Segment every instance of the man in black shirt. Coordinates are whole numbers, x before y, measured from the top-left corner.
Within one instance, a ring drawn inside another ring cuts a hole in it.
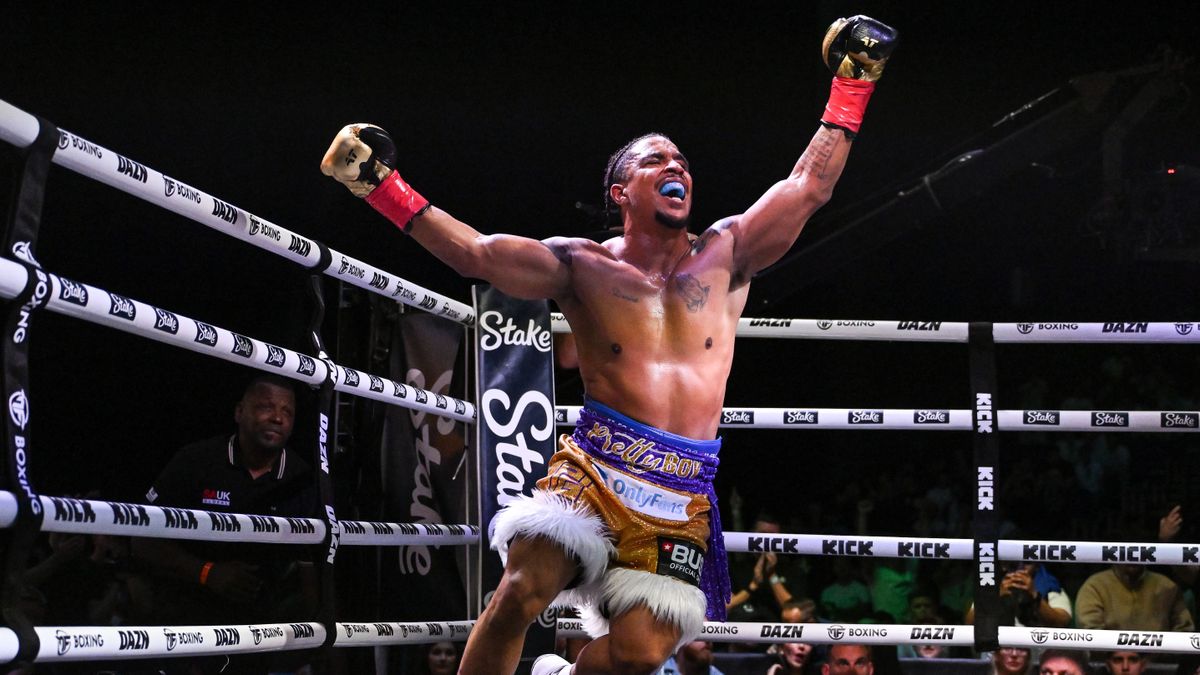
[[[187,445],[172,458],[147,493],[148,504],[219,512],[278,516],[318,517],[319,509],[315,481],[308,463],[286,446],[293,430],[296,402],[291,381],[263,373],[251,379],[234,411],[236,432]],[[195,623],[271,622],[302,618],[311,606],[306,593],[316,586],[309,550],[306,546],[158,539],[136,539],[133,552],[162,578],[157,604],[166,623]]]

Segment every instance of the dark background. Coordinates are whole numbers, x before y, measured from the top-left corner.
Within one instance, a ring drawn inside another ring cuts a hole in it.
[[[833,271],[803,286],[788,281],[796,265],[769,272],[753,289],[749,315],[841,319],[976,321],[1197,321],[1197,124],[1195,43],[1197,11],[1187,3],[1142,3],[1101,11],[1096,3],[821,2],[700,5],[501,3],[453,8],[421,3],[384,3],[305,12],[292,3],[202,5],[10,3],[0,24],[0,99],[278,224],[463,301],[470,287],[318,171],[318,162],[337,129],[350,122],[376,122],[395,136],[402,173],[426,197],[477,228],[539,237],[595,231],[604,161],[625,140],[653,129],[671,135],[690,158],[696,182],[696,227],[741,210],[788,173],[814,131],[827,96],[829,76],[817,53],[826,25],[839,16],[868,13],[900,29],[901,45],[886,70],[833,201],[813,220],[793,253],[815,252]],[[36,422],[32,477],[43,493],[58,494],[101,488],[112,498],[136,499],[175,447],[227,428],[245,370],[50,313],[37,319],[31,390]],[[271,255],[57,167],[51,173],[38,256],[49,271],[307,353],[305,274]],[[1099,133],[1027,162],[990,183],[959,182],[945,211],[924,210],[919,220],[882,218],[890,239],[852,227],[866,213],[962,154],[1006,138],[1072,96],[1067,82],[1078,76],[1163,62],[1163,46],[1192,61],[1178,72],[1185,86],[1130,122],[1118,194],[1104,204]],[[743,341],[726,397],[729,405],[966,408],[969,404],[963,345]],[[730,432],[719,484],[723,496],[736,486],[751,510],[761,505],[799,512],[846,485],[904,469],[927,477],[940,468],[965,483],[970,450],[965,434]],[[1118,353],[1132,372],[1154,371],[1160,386],[1108,386],[1103,404],[1120,410],[1195,404],[1196,347],[1026,347],[1001,348],[999,408],[1020,408],[1035,390],[1049,408],[1071,397],[1092,397],[1105,360]],[[1139,461],[1168,467],[1192,451],[1188,440],[1138,435]],[[995,126],[1005,116],[1055,89],[1059,94],[1012,122]],[[564,372],[559,402],[577,404],[578,384]],[[841,253],[825,253],[816,245],[833,232],[844,233]],[[325,336],[335,345],[361,344],[362,331]]]

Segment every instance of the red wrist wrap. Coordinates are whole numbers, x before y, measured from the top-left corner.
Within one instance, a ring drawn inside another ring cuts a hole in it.
[[[405,233],[409,232],[413,218],[425,212],[430,206],[430,202],[414,190],[401,178],[398,172],[393,170],[378,186],[367,195],[366,200],[374,209],[386,217]]]
[[[834,77],[831,86],[830,96],[821,121],[846,129],[856,134],[860,128],[867,103],[875,87],[874,82],[842,77]]]

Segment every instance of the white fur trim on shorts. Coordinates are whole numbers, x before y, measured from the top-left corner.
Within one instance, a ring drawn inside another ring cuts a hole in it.
[[[493,517],[490,536],[492,548],[498,551],[502,560],[506,565],[509,545],[514,538],[540,536],[558,543],[566,553],[579,561],[582,573],[582,585],[592,584],[600,579],[616,551],[607,528],[598,515],[585,505],[573,505],[560,496],[538,489],[530,496],[521,496],[510,502]]]
[[[604,579],[599,583],[565,592],[558,599],[567,599],[578,606],[584,630],[594,639],[610,632],[608,617],[617,616],[639,605],[647,607],[659,621],[675,625],[682,632],[676,648],[695,639],[702,631],[707,603],[704,593],[698,588],[669,576],[622,568],[612,568],[604,575]]]

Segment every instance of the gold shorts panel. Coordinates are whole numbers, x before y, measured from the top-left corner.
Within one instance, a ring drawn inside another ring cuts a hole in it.
[[[575,505],[584,504],[601,518],[613,536],[618,556],[610,566],[654,573],[658,573],[660,537],[686,541],[702,551],[707,551],[710,504],[706,495],[679,491],[655,485],[634,473],[621,470],[597,461],[582,450],[568,433],[559,436],[559,450],[552,456],[546,477],[538,481],[537,487],[556,495]]]

